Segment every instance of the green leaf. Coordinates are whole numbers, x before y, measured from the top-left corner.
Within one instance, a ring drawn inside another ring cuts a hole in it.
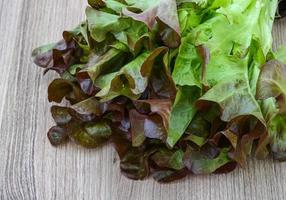
[[[169,163],[171,167],[172,168],[178,170],[182,169],[184,168],[183,161],[184,152],[181,150],[177,150],[170,158]]]
[[[135,55],[137,55],[140,51],[144,44],[144,40],[145,41],[149,38],[148,29],[146,25],[144,23],[132,20],[130,22],[130,27],[123,31],[116,34],[115,35],[116,39],[128,46],[131,52]]]
[[[269,125],[269,135],[271,139],[271,148],[274,154],[274,158],[279,160],[284,161],[286,160],[286,114],[280,114],[278,115],[272,119]]]
[[[206,142],[208,137],[209,137],[210,131],[210,123],[205,119],[201,113],[198,113],[193,119],[190,124],[186,131],[186,132],[188,135],[184,140],[193,142],[195,144],[199,147],[203,146]],[[206,113],[206,115],[208,114],[210,113]]]
[[[70,74],[74,76],[75,75],[76,75],[78,71],[79,71],[85,67],[85,64],[74,64],[76,65],[72,65],[71,68],[70,66],[68,70]]]
[[[95,54],[91,54],[89,58],[89,62],[86,64],[85,68],[80,71],[79,74],[82,73],[88,73],[92,81],[95,81],[99,75],[108,73],[109,72],[121,68],[124,61],[124,52],[119,50],[115,48],[112,48],[109,50],[104,54],[100,56],[99,56]]]
[[[95,80],[95,85],[100,88],[102,88],[100,92],[95,95],[100,98],[104,101],[111,99],[117,96],[122,95],[126,96],[132,99],[137,99],[144,92],[147,87],[148,83],[148,78],[150,75],[155,59],[162,53],[166,52],[166,48],[162,47],[163,48],[158,48],[151,52],[145,52],[141,54],[129,63],[121,68],[118,72],[115,72],[110,74],[104,75]]]
[[[178,55],[176,59],[176,63],[173,71],[172,76],[176,84],[182,86],[196,86],[200,88],[201,88],[201,76],[202,70],[201,63],[201,59],[198,54],[197,51],[196,47],[192,44],[190,40],[190,36],[186,36],[188,37],[183,38],[181,46],[180,46]]]
[[[162,168],[167,168],[171,169],[180,170],[184,168],[183,160],[184,152],[181,150],[173,151],[175,150],[170,150],[163,148],[161,149],[160,149],[155,153],[151,156],[151,160],[153,160],[156,164],[157,165]]]
[[[223,79],[234,77],[239,73],[246,73],[250,58],[245,59],[253,40],[259,41],[263,54],[266,55],[271,48],[271,29],[275,12],[273,9],[277,2],[272,2],[263,0],[262,2],[253,1],[253,0],[252,1],[238,2],[234,2],[225,7],[223,7],[217,10],[215,15],[202,23],[190,31],[190,37],[193,41],[191,42],[196,46],[203,45],[210,50],[210,61],[207,66],[206,75],[206,79],[208,86],[212,87]]]
[[[184,5],[179,7],[178,10],[178,14],[180,23],[180,27],[182,34],[182,36],[184,36],[189,32],[190,32],[192,28],[197,27],[201,22],[203,17],[202,8],[197,5],[193,3],[191,4],[184,4]]]
[[[108,8],[114,11],[119,14],[121,13],[123,9],[127,7],[127,5],[117,0],[105,0],[104,2],[107,8]]]
[[[92,8],[88,7],[86,10],[86,14],[88,23],[88,25],[91,36],[95,41],[100,42],[104,41],[106,39],[107,33],[111,33],[113,34],[118,33],[122,31],[130,26],[130,20],[126,18],[121,17],[117,15],[108,13],[103,11],[96,10]]]
[[[196,100],[197,100],[199,96],[199,92],[197,88],[193,87],[188,87],[186,86],[179,89],[177,93],[176,99],[171,112],[169,125],[168,132],[167,144],[171,147],[173,147],[178,141],[182,136],[195,115],[197,111],[194,104]]]
[[[195,174],[207,174],[215,172],[216,170],[230,162],[231,162],[231,160],[228,156],[228,149],[222,149],[218,155],[213,158],[207,158],[209,157],[203,155],[202,153],[188,149],[186,153],[185,154],[185,164],[190,171]]]

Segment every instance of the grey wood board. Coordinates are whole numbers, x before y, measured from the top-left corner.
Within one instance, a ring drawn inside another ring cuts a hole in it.
[[[159,184],[150,179],[143,181],[130,181],[120,174],[118,158],[114,150],[109,146],[92,150],[85,149],[73,144],[69,144],[58,148],[52,148],[46,136],[46,132],[53,123],[49,111],[50,105],[47,100],[47,88],[50,81],[57,76],[54,72],[42,77],[42,70],[37,68],[32,62],[30,55],[33,48],[42,44],[56,41],[60,39],[62,30],[69,30],[84,19],[85,0],[0,0],[0,7],[0,107],[0,200],[30,200],[34,199],[43,200],[49,199],[62,200],[84,199],[105,200],[178,200],[192,199],[201,200],[210,199],[214,200],[235,199],[286,199],[286,163],[274,162],[270,159],[265,161],[251,160],[245,169],[239,169],[232,173],[223,175],[190,176],[183,180],[169,184]],[[286,19],[275,23],[274,33],[275,49],[286,42]]]

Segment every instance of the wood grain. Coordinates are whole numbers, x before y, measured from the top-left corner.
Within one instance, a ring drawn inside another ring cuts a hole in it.
[[[286,199],[286,163],[278,163],[271,160],[263,161],[250,161],[246,169],[239,169],[232,173],[224,175],[192,176],[175,183],[162,185],[155,182],[151,179],[139,182],[128,180],[120,174],[118,167],[119,163],[115,152],[110,146],[94,150],[87,150],[72,144],[65,145],[59,148],[53,148],[49,143],[46,137],[46,130],[53,124],[49,111],[50,105],[47,101],[46,94],[48,83],[57,75],[50,73],[43,78],[41,70],[34,66],[30,58],[30,54],[33,48],[41,44],[56,41],[61,37],[62,30],[71,28],[79,23],[84,18],[85,1],[71,0],[0,0],[0,7],[0,112],[0,200],[30,200],[34,199],[43,200],[49,199],[64,200],[92,199],[97,200],[177,200],[194,199],[201,200],[210,199],[214,200],[235,199]],[[286,20],[275,23],[274,34],[275,48],[286,42]]]

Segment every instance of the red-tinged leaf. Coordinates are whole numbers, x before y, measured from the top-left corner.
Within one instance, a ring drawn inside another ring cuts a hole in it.
[[[149,81],[148,92],[148,97],[151,99],[171,99],[173,103],[176,97],[177,91],[177,90],[176,86],[171,74],[170,69],[169,63],[170,61],[169,57],[169,53],[164,55],[163,59],[163,63],[159,63],[153,67]]]
[[[48,135],[49,140],[52,145],[57,146],[67,141],[68,140],[68,136],[65,129],[58,126],[55,126],[53,127],[49,130]]]
[[[184,168],[183,158],[184,154],[185,153],[181,150],[171,150],[164,148],[160,148],[162,149],[158,149],[150,158],[159,168],[164,169],[169,168],[167,169],[180,170]]]
[[[263,124],[252,117],[247,116],[245,117],[241,117],[234,120],[230,122],[225,130],[220,132],[214,138],[214,142],[215,140],[218,146],[221,142],[223,138],[220,136],[222,136],[228,140],[229,144],[223,147],[230,146],[234,149],[234,151],[230,153],[230,157],[236,161],[242,166],[246,166],[247,155],[248,156],[249,156],[252,150],[253,142],[256,140],[262,139],[264,134],[266,130],[264,125]]]
[[[210,147],[206,149],[208,151],[200,151],[192,150],[189,146],[187,150],[185,153],[184,161],[185,165],[192,173],[197,174],[207,174],[215,172],[217,170],[228,163],[232,161],[231,160],[228,156],[228,149],[215,149]]]
[[[286,109],[286,79],[285,81],[286,73],[286,64],[284,64],[280,62],[275,60],[271,60],[262,67],[259,78],[257,84],[257,90],[256,97],[259,99],[267,99],[271,97],[273,97],[277,98],[281,112]]]
[[[261,121],[265,125],[266,123],[263,116],[261,109],[258,103],[250,92],[249,83],[242,78],[238,76],[238,79],[229,80],[227,79],[216,85],[209,90],[198,100],[197,105],[200,108],[204,107],[206,103],[207,104],[211,102],[213,103],[217,103],[221,108],[222,113],[221,118],[224,121],[228,122],[238,117],[242,116],[251,115],[255,117]]]
[[[131,6],[123,10],[123,14],[127,16],[131,17],[135,20],[143,22],[147,25],[150,30],[154,29],[155,24],[158,24],[158,33],[161,39],[165,45],[171,48],[177,48],[180,44],[180,30],[178,17],[176,3],[174,0],[162,0],[156,1],[148,0],[140,1],[140,2],[132,0],[128,0],[127,3]],[[135,13],[130,10],[138,9],[142,11],[141,13]]]
[[[229,173],[233,171],[237,168],[237,163],[235,162],[230,162],[221,167],[217,169],[214,173],[216,174],[220,174]]]
[[[210,61],[210,51],[206,46],[202,45],[201,45],[197,47],[198,54],[200,55],[202,61],[201,68],[201,80],[203,84],[207,84],[206,83],[206,79],[205,81],[206,77],[207,69],[207,65]],[[207,90],[207,86],[205,85],[205,90]]]
[[[158,27],[158,33],[159,37],[162,41],[167,47],[175,49],[176,48],[181,44],[181,39],[180,34],[172,29],[168,24],[166,24],[158,18],[157,17]]]
[[[71,66],[76,63],[79,63],[80,61],[81,56],[83,56],[84,52],[82,48],[77,44],[77,41],[81,41],[84,36],[80,35],[81,33],[77,30],[73,32],[66,32],[68,31],[63,32],[63,37],[64,39],[55,44],[46,45],[38,48],[33,51],[32,54],[33,59],[35,63],[36,64],[41,67],[45,69],[45,73],[50,70],[54,70],[60,74],[61,75],[63,75],[66,70]]]
[[[131,124],[132,144],[134,146],[138,146],[142,145],[145,139],[146,138],[159,139],[164,141],[166,138],[166,129],[164,128],[162,120],[160,116],[155,114],[156,115],[143,115],[139,113],[135,110],[131,110],[129,113],[130,122]]]
[[[52,81],[53,82],[49,85],[48,92],[48,98],[51,103],[53,101],[59,103],[65,98],[71,102],[73,104],[81,101],[87,98],[88,98],[88,96],[82,92],[80,88],[77,84],[67,80],[61,79],[56,79]]]
[[[112,131],[111,142],[114,148],[118,154],[119,158],[122,159],[126,153],[127,153],[130,148],[132,148],[131,136],[130,132],[121,129],[117,126],[116,125],[118,124],[112,124],[111,129],[112,127]]]
[[[76,76],[76,78],[80,86],[84,93],[88,94],[86,95],[91,95],[97,92],[96,91],[94,84],[93,86],[93,81],[91,80],[89,75],[86,73],[77,73]]]
[[[231,131],[227,129],[228,130],[217,132],[219,133],[215,134],[211,140],[213,142],[218,146],[222,147],[223,146],[230,146],[235,149],[236,149],[238,141],[238,136],[234,133]]]
[[[154,25],[156,24],[156,20],[159,19],[164,23],[167,25],[179,35],[180,35],[180,29],[177,11],[176,1],[174,0],[158,0],[160,1],[146,0],[140,1],[140,2],[132,0],[125,1],[130,5],[129,10],[127,9],[123,10],[123,14],[127,16],[131,17],[136,20],[144,22],[149,28],[150,30],[153,29]],[[143,12],[139,13],[136,13],[129,11],[133,8],[139,9]]]
[[[88,0],[88,4],[94,8],[98,9],[104,7],[105,7],[105,5],[104,1],[100,0]]]
[[[148,160],[144,155],[144,152],[137,148],[130,148],[127,153],[122,157],[120,165],[121,171],[125,176],[131,179],[138,180],[138,179],[141,180],[148,176],[149,175],[149,171]]]
[[[165,99],[151,99],[149,100],[137,100],[133,101],[136,108],[139,112],[144,114],[148,114],[152,115],[153,114],[157,114],[161,116],[165,129],[167,130],[169,126],[169,119],[172,106],[172,104],[171,100]]]
[[[82,121],[90,121],[96,118],[101,116],[105,113],[107,108],[107,104],[103,103],[101,103],[94,97],[92,97],[85,100],[71,106],[69,109],[70,114],[77,119],[81,120]]]
[[[161,170],[153,172],[152,175],[155,180],[161,183],[167,183],[175,181],[181,179],[185,178],[189,173],[189,172],[185,167],[184,169],[178,170]]]
[[[145,142],[143,146],[137,147],[132,147],[132,144],[128,138],[128,133],[124,132],[120,130],[116,127],[114,127],[113,132],[111,139],[111,141],[115,148],[120,158],[120,166],[121,172],[127,177],[131,179],[140,180],[141,180],[145,178],[149,175],[150,171],[149,164],[148,159],[149,161],[149,157],[154,151],[154,145],[148,141]],[[160,147],[158,144],[158,148]]]
[[[210,127],[211,127],[210,123],[206,120],[204,119],[203,115],[199,113],[199,114],[196,115],[190,124],[186,131],[187,136],[184,139],[184,140],[189,142],[190,143],[195,145],[195,147],[202,147],[207,141],[207,139],[210,135]]]
[[[83,123],[75,123],[77,122],[69,124],[66,128],[67,128],[69,132],[69,136],[71,140],[80,145],[87,148],[95,148],[102,145],[103,144],[108,141],[111,135],[111,129],[107,123],[103,122],[90,122],[82,124]]]
[[[65,107],[56,106],[52,106],[51,109],[52,116],[57,125],[64,125],[69,123],[72,119],[72,117],[69,112],[69,108]]]

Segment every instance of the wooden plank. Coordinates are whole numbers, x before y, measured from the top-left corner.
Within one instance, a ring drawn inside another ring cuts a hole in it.
[[[89,150],[70,144],[54,149],[49,143],[46,137],[46,131],[53,123],[49,111],[50,105],[46,98],[47,84],[57,75],[50,73],[43,78],[42,71],[34,66],[29,56],[33,48],[41,44],[56,41],[60,38],[62,30],[71,28],[83,19],[85,4],[77,0],[31,0],[27,1],[21,0],[1,0],[0,5],[0,92],[2,96],[0,102],[0,199],[55,199],[59,200],[64,199],[127,200],[175,200],[196,199],[200,200],[211,199],[285,199],[286,193],[286,164],[270,161],[250,161],[246,169],[239,169],[230,174],[222,175],[192,176],[175,183],[162,185],[155,182],[151,179],[144,181],[131,181],[122,176],[119,171],[119,162],[115,152],[110,146],[94,150]],[[275,23],[274,34],[276,43],[275,48],[286,41],[286,20]]]

